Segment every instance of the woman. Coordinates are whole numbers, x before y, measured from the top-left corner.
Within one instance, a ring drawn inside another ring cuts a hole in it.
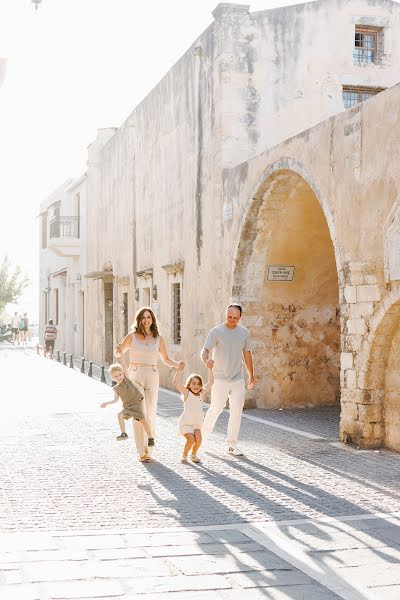
[[[159,334],[156,317],[150,307],[142,307],[136,314],[133,331],[126,336],[122,342],[117,344],[114,354],[118,357],[123,353],[129,350],[129,366],[128,375],[132,382],[138,384],[144,391],[144,400],[149,426],[154,437],[159,384],[159,376],[157,361],[159,355],[165,365],[177,369],[182,362],[177,362],[169,357],[164,339]],[[148,462],[150,458],[147,443],[147,436],[140,424],[134,421],[134,433],[136,446],[141,462]]]

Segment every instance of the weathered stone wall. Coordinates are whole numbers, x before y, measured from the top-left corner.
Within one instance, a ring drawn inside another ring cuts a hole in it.
[[[274,359],[273,334],[287,325],[274,303],[261,305],[263,287],[275,285],[266,283],[266,268],[272,264],[291,264],[301,268],[301,261],[312,269],[311,256],[319,266],[311,271],[318,276],[318,270],[325,261],[327,281],[320,288],[334,290],[334,280],[339,282],[341,349],[341,437],[364,446],[378,446],[383,443],[394,446],[388,415],[393,413],[393,398],[397,388],[393,378],[398,352],[394,347],[393,336],[397,326],[398,311],[392,307],[400,299],[396,280],[388,281],[385,254],[387,250],[386,231],[387,221],[397,200],[400,182],[397,165],[400,122],[396,105],[400,97],[400,85],[328,121],[225,173],[224,189],[226,202],[232,200],[232,220],[224,224],[224,247],[236,257],[233,270],[224,277],[224,299],[233,298],[244,302],[250,328],[256,327],[255,314],[259,315],[265,337],[261,351]],[[290,229],[282,238],[281,214],[288,215],[283,207],[296,203],[296,187],[299,176],[307,183],[321,206],[331,238],[331,251],[317,251],[314,229],[298,215],[305,244],[310,248],[308,264],[304,254],[288,255],[284,242],[295,239]],[[254,394],[259,405],[277,405],[277,398],[268,390],[269,378],[261,377],[261,394]],[[319,309],[327,310],[326,326],[334,316],[334,302],[325,301],[320,293],[313,293]],[[293,283],[285,282],[288,290],[292,286],[290,305],[302,304],[307,293],[307,288],[295,290]],[[324,333],[325,349],[318,350],[321,362],[336,346]],[[291,372],[288,357],[279,351],[280,374]],[[261,216],[269,202],[271,211],[267,220]],[[296,339],[295,352],[301,352],[301,346]],[[326,377],[334,376],[325,366],[324,371]],[[282,286],[277,295],[286,298]],[[263,367],[268,361],[265,357],[260,360]],[[312,335],[312,327],[307,326],[308,335]],[[295,394],[288,394],[296,404]],[[292,340],[299,335],[294,330]],[[304,372],[302,378],[303,385],[306,380]],[[386,396],[389,400],[385,412]],[[400,245],[398,236],[396,250]]]
[[[400,28],[400,9],[399,4],[383,0],[322,0],[251,13],[245,5],[225,5],[214,13],[218,33],[221,39],[221,53],[218,59],[223,88],[222,125],[222,152],[224,166],[235,166],[334,115],[343,111],[342,90],[343,85],[387,88],[399,82],[400,41],[397,33]],[[355,24],[384,28],[380,60],[378,64],[358,64],[353,58]]]
[[[103,281],[109,276],[114,283],[114,342],[123,336],[120,307],[123,292],[129,295],[129,323],[133,321],[136,309],[145,302],[146,290],[150,291],[151,304],[159,318],[162,332],[174,357],[186,354],[188,342],[192,346],[192,323],[197,322],[197,350],[201,347],[204,336],[204,310],[199,298],[210,279],[217,280],[220,269],[219,230],[219,204],[221,180],[219,125],[219,77],[215,70],[215,57],[218,49],[211,26],[130,116],[118,131],[101,131],[98,139],[89,150],[88,179],[88,251],[86,304],[88,355],[98,362],[105,361],[104,332]],[[181,275],[166,271],[163,266],[184,263],[185,272],[191,273],[191,280],[185,280],[185,287],[191,288],[192,300],[185,304],[182,344],[175,347],[172,343],[170,286]],[[153,299],[153,285],[158,288],[158,300]],[[139,300],[135,300],[135,289],[139,290]]]

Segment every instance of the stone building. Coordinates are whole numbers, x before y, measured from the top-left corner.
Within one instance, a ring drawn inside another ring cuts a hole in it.
[[[57,349],[82,356],[85,352],[84,341],[84,284],[83,274],[85,272],[86,244],[85,232],[86,228],[86,174],[75,180],[70,179],[56,189],[40,206],[40,289],[39,312],[39,329],[41,342],[43,342],[43,329],[50,318],[58,328]]]
[[[85,356],[100,363],[112,361],[112,347],[127,332],[137,307],[149,303],[159,318],[162,332],[173,357],[183,356],[190,369],[204,372],[199,356],[207,330],[222,319],[226,304],[235,299],[244,305],[244,324],[251,330],[256,366],[257,387],[248,397],[249,406],[280,407],[330,405],[341,401],[341,438],[367,446],[400,447],[395,428],[400,417],[395,402],[400,389],[395,377],[397,333],[397,200],[400,121],[398,115],[400,68],[400,5],[384,0],[324,0],[251,14],[245,5],[219,4],[211,25],[118,129],[103,129],[89,148],[87,178],[87,247],[85,280]],[[164,369],[161,383],[170,385],[170,374]]]

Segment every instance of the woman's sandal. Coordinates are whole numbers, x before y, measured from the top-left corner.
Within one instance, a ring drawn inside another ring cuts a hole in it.
[[[150,456],[146,454],[145,454],[139,458],[139,461],[142,462],[149,462],[150,460]]]
[[[201,459],[196,456],[198,455],[193,455],[192,453],[191,458],[192,462],[197,463],[195,464],[200,463],[201,463]]]

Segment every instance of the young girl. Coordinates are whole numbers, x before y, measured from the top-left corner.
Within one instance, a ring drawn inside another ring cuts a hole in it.
[[[154,446],[154,441],[147,421],[145,418],[143,407],[143,394],[130,380],[126,378],[123,369],[120,364],[112,364],[109,368],[109,372],[113,381],[117,383],[114,388],[114,400],[107,402],[103,402],[99,407],[104,408],[109,405],[117,402],[121,398],[123,405],[123,409],[118,415],[118,419],[121,430],[121,434],[117,438],[118,441],[127,439],[128,437],[126,433],[124,421],[132,418],[140,423],[148,436],[148,446]]]
[[[184,387],[180,381],[180,375],[185,366],[181,364],[175,374],[173,382],[175,386],[182,395],[182,400],[184,403],[184,410],[179,420],[178,426],[179,428],[178,433],[186,438],[186,443],[183,451],[182,462],[186,463],[188,458],[188,454],[191,448],[191,460],[195,463],[201,462],[197,456],[197,452],[201,444],[201,429],[203,421],[203,401],[213,385],[214,379],[212,368],[209,369],[209,382],[204,387],[202,377],[197,374],[191,374],[188,378]]]

